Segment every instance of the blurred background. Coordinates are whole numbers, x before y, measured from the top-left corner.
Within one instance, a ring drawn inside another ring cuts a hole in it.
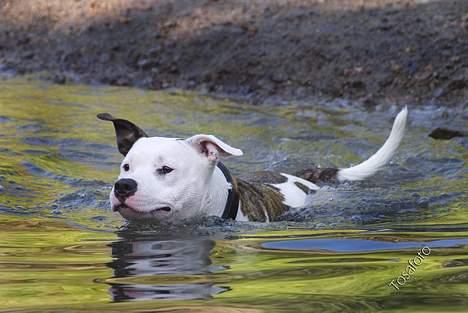
[[[214,0],[35,0],[1,0],[0,5],[0,70],[18,73],[48,72],[42,76],[59,84],[69,81],[92,82],[123,86],[135,86],[154,89],[180,88],[227,96],[255,103],[279,103],[283,100],[309,100],[319,97],[352,99],[371,107],[379,103],[436,103],[452,105],[467,101],[468,67],[468,4],[466,0],[263,0],[218,1]]]

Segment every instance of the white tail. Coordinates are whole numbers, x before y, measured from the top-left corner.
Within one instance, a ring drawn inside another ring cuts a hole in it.
[[[404,135],[408,111],[406,106],[396,117],[390,134],[383,146],[373,155],[365,161],[355,166],[348,168],[339,170],[337,175],[338,181],[344,181],[346,180],[351,181],[362,180],[373,175],[385,165],[388,163],[396,151]]]

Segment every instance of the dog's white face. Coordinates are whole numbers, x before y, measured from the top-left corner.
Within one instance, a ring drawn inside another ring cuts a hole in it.
[[[115,127],[119,151],[125,156],[120,167],[120,174],[110,194],[110,200],[113,210],[119,212],[125,219],[157,219],[161,220],[172,219],[183,219],[198,216],[205,212],[204,203],[211,178],[220,156],[242,155],[242,151],[228,145],[212,135],[196,135],[185,140],[176,138],[154,137],[147,138],[144,132],[135,125],[128,121],[115,118],[107,114],[100,114],[99,118],[113,122]]]
[[[169,138],[151,137],[153,138],[141,138],[135,143],[122,162],[118,179],[130,179],[135,181],[137,185],[136,193],[125,199],[125,206],[118,198],[113,187],[110,197],[112,208],[118,208],[120,213],[126,218],[132,219],[139,218],[165,218],[176,215],[181,218],[185,218],[197,213],[196,209],[201,207],[204,185],[212,170],[207,158],[204,157],[185,141]],[[188,211],[183,208],[190,208]]]

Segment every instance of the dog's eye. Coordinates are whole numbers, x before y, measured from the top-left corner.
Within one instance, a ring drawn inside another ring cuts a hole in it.
[[[125,172],[129,171],[130,167],[129,164],[124,164],[123,167],[124,171],[127,171]]]
[[[157,170],[158,174],[163,175],[165,175],[173,171],[173,169],[167,166],[164,166],[158,169]]]

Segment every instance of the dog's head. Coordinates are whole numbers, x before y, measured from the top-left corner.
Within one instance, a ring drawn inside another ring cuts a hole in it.
[[[242,151],[232,147],[213,136],[200,134],[186,139],[159,137],[148,137],[144,131],[134,124],[127,120],[115,118],[107,113],[97,115],[100,119],[113,122],[115,130],[118,149],[124,157],[120,167],[120,174],[110,194],[110,200],[113,211],[118,211],[125,219],[182,219],[197,216],[203,212],[203,200],[207,191],[207,187],[219,158],[225,156],[242,156]]]

